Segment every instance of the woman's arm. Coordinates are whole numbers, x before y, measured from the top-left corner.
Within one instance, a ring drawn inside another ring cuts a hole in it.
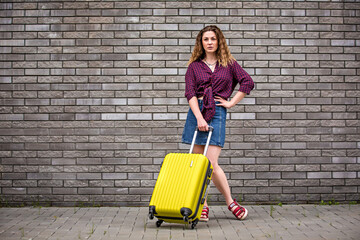
[[[215,99],[215,100],[221,102],[216,106],[222,106],[228,109],[232,108],[234,106],[240,102],[246,95],[246,93],[239,91],[235,94],[235,96],[230,100],[232,101],[228,101],[222,98],[216,96]]]
[[[189,104],[191,109],[197,120],[197,124],[200,131],[208,131],[208,125],[204,118],[203,117],[199,107],[198,101],[197,97],[193,96],[189,101]]]

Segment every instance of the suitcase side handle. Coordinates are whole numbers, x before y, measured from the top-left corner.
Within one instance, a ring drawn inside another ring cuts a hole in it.
[[[206,155],[210,141],[212,134],[212,133],[214,129],[212,126],[209,126],[209,132],[205,148],[204,147],[204,151],[203,155],[207,156]],[[194,146],[198,131],[198,127],[196,127],[192,142],[189,153],[191,154],[193,151]]]

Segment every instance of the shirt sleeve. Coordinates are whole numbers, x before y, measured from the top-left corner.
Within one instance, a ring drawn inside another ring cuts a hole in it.
[[[254,83],[252,79],[248,73],[244,70],[242,68],[236,61],[234,61],[231,67],[232,67],[233,77],[235,78],[233,79],[235,86],[238,82],[240,86],[239,89],[239,91],[243,92],[249,95],[251,90],[254,88]]]
[[[187,71],[185,75],[185,84],[186,82],[185,91],[185,97],[186,97],[188,101],[193,97],[196,96],[196,82],[194,72],[192,65],[191,63],[188,67]]]

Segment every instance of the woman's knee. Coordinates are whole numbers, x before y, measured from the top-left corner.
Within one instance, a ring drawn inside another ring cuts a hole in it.
[[[212,163],[213,169],[213,174],[217,174],[217,173],[222,171],[221,167],[216,163],[214,163],[213,165]]]
[[[203,154],[204,150],[204,146],[200,145],[194,145],[193,152],[195,154]]]
[[[218,160],[221,150],[222,149],[215,146],[210,146],[207,153],[207,156],[212,165],[214,169],[214,171],[218,171],[220,167],[218,164]]]

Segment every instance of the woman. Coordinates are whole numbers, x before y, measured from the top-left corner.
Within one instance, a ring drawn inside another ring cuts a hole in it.
[[[196,125],[200,129],[195,144],[193,153],[203,153],[206,142],[208,127],[209,125],[214,128],[207,154],[208,159],[210,160],[214,169],[212,179],[214,184],[224,197],[229,210],[234,214],[237,219],[242,220],[246,218],[248,211],[232,198],[226,175],[218,164],[218,159],[225,140],[225,132],[226,116],[227,110],[239,103],[254,87],[254,83],[251,77],[243,70],[230,53],[224,36],[218,26],[210,25],[202,29],[197,36],[195,46],[188,64],[188,68],[185,76],[186,84],[185,98],[186,96],[190,107],[184,129],[182,139],[182,143],[191,144]],[[200,221],[208,221],[209,208],[207,202],[205,202]],[[233,98],[229,102],[228,100],[238,82],[240,86],[239,90]]]

